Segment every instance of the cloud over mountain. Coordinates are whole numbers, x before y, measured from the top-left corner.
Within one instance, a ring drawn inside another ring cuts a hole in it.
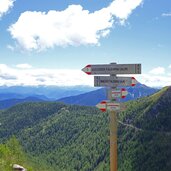
[[[152,74],[157,75],[165,74],[165,68],[161,67],[158,67],[153,69],[148,73]]]
[[[29,64],[22,65],[20,64],[18,68],[14,67],[11,67],[4,64],[0,64],[0,86],[4,85],[11,86],[19,85],[22,86],[37,86],[39,85],[48,86],[52,85],[57,86],[65,86],[84,85],[93,85],[93,77],[90,77],[84,73],[80,70],[59,69],[54,69],[36,68],[38,69],[32,68],[28,68]]]
[[[21,64],[17,65],[14,67],[9,66],[4,64],[0,64],[0,86],[6,85],[9,86],[13,86],[17,85],[24,86],[37,86],[41,85],[46,86],[69,86],[84,85],[93,86],[94,83],[93,76],[88,75],[81,71],[81,69],[55,69],[39,68],[35,68],[28,64],[21,65]],[[140,75],[131,75],[134,76],[141,83],[151,87],[161,87],[171,85],[171,75],[170,68],[166,67],[168,68],[163,68],[165,72],[165,74],[160,74],[162,73],[157,71],[152,73],[151,72],[151,71],[155,71],[154,69],[151,70],[147,73],[143,73]],[[16,66],[20,66],[21,67],[16,67]]]

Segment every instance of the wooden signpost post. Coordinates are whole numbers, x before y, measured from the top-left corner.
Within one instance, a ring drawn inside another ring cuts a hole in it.
[[[94,86],[99,87],[110,87],[108,90],[108,100],[105,100],[96,105],[97,109],[98,107],[102,112],[110,111],[110,171],[117,171],[117,113],[125,109],[125,106],[117,101],[117,98],[125,98],[128,93],[125,88],[119,89],[116,88],[119,86],[135,86],[137,82],[135,78],[133,77],[117,77],[117,74],[121,74],[119,75],[126,74],[141,74],[141,64],[122,64],[110,63],[112,64],[96,65],[88,65],[82,69],[82,71],[89,75],[107,75],[105,76],[95,76],[94,79]]]

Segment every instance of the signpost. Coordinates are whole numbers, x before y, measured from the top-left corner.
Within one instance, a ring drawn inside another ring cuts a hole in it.
[[[88,65],[81,70],[83,71],[89,75],[103,75],[120,74],[141,74],[141,64],[119,64],[113,63],[115,64],[111,64],[95,65]]]
[[[111,92],[111,97],[115,99],[118,98],[125,98],[126,97],[128,93],[126,89],[124,88],[123,88],[119,90],[111,90],[110,94]]]
[[[125,88],[119,89],[121,90],[115,89],[119,86],[135,86],[137,82],[137,80],[133,77],[117,77],[117,74],[141,74],[141,64],[122,64],[110,63],[112,64],[96,65],[88,65],[82,69],[82,71],[89,75],[108,75],[106,76],[95,76],[94,79],[94,86],[99,87],[110,87],[110,89],[108,89],[108,100],[105,100],[96,105],[97,109],[98,107],[102,112],[110,111],[110,171],[117,171],[117,113],[122,110],[125,110],[125,106],[117,101],[117,98],[125,98],[128,93]]]
[[[102,112],[106,112],[107,110],[110,111],[118,111],[125,110],[126,106],[125,108],[125,105],[122,104],[117,102],[112,102],[105,100],[107,101],[103,101],[97,104],[96,107],[100,109]]]
[[[122,77],[106,76],[95,76],[94,79],[94,86],[97,87],[110,87],[125,86],[135,86],[137,82],[137,80],[133,77]]]

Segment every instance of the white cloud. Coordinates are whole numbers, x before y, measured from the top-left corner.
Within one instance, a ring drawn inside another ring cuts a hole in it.
[[[127,19],[130,14],[131,14],[132,10],[133,10],[139,6],[143,1],[141,0],[117,0],[113,1],[109,7],[112,14],[113,15],[117,17],[122,20],[123,20]]]
[[[71,5],[66,9],[62,11],[56,11],[52,10],[47,13],[43,12],[35,12],[27,11],[21,14],[17,22],[11,25],[8,29],[11,35],[23,49],[30,50],[35,50],[39,51],[56,46],[66,46],[70,45],[74,46],[83,45],[98,45],[100,38],[105,37],[109,34],[114,22],[118,20],[122,23],[126,20],[133,10],[141,4],[143,0],[115,0],[107,7],[95,12],[91,13],[87,10],[85,10],[79,5]]]
[[[22,69],[14,67],[11,67],[4,64],[0,64],[0,86],[5,85],[10,86],[21,85],[30,86],[34,86],[43,85],[48,86],[52,85],[57,86],[69,86],[82,85],[86,85],[93,86],[94,82],[93,76],[88,75],[81,71],[82,70],[62,69],[52,69],[40,68],[36,69],[34,68],[26,69]],[[157,75],[152,74],[148,73],[149,74],[131,75],[132,76],[133,76],[141,83],[151,87],[159,87],[170,86],[171,84],[171,74]]]
[[[28,69],[23,67],[24,68],[15,68],[8,66],[4,64],[0,64],[0,86],[5,85],[9,86],[20,85],[30,85],[34,86],[41,85],[46,85],[65,86],[84,85],[89,85],[93,86],[93,77],[87,75],[80,70],[59,69],[48,69],[42,68],[36,69],[32,68]]]
[[[158,67],[153,69],[148,73],[156,75],[164,74],[165,72],[165,68],[161,67]]]
[[[171,74],[169,72],[168,68],[161,67],[157,67],[151,70],[147,73],[146,74],[136,75],[135,78],[137,78],[140,83],[141,81],[141,83],[151,87],[158,87],[171,86]]]
[[[165,17],[171,17],[171,13],[163,13],[162,16]]]
[[[0,17],[2,17],[5,13],[9,11],[9,9],[13,7],[13,4],[15,0],[0,0]]]
[[[171,68],[171,64],[170,63],[169,68]]]
[[[144,74],[134,77],[137,78],[141,83],[151,87],[158,87],[171,86],[171,76],[167,75],[161,75],[163,76],[159,75],[145,74]]]
[[[10,86],[21,85],[34,86],[43,85],[48,86],[52,85],[57,86],[69,86],[82,85],[86,85],[93,86],[94,83],[93,76],[88,75],[81,71],[82,70],[61,69],[56,69],[36,68],[38,69],[33,68],[27,69],[12,67],[8,66],[4,64],[0,64],[0,86],[5,85]],[[171,74],[167,73],[162,75],[156,75],[148,73],[148,74],[135,75],[131,75],[133,76],[141,83],[151,87],[158,87],[171,86]]]
[[[29,64],[25,64],[27,63],[23,64],[19,64],[15,66],[18,68],[23,69],[29,69],[33,67]]]

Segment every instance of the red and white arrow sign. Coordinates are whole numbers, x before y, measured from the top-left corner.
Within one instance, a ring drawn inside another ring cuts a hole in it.
[[[119,90],[112,90],[111,93],[111,97],[114,98],[125,98],[126,97],[128,93],[126,89],[124,88],[123,88]]]
[[[126,86],[135,86],[137,84],[137,80],[133,77],[121,77],[105,76],[94,76],[94,86],[97,87],[111,87]]]
[[[85,66],[82,70],[84,72],[89,75],[91,75],[91,65],[89,65]]]
[[[107,101],[103,101],[99,103],[95,106],[98,108],[103,112],[106,112],[107,108]]]
[[[82,70],[83,71],[89,75],[102,75],[119,74],[140,74],[141,72],[141,64],[118,64],[114,63],[116,64],[107,64],[93,65],[89,65],[85,66]]]
[[[100,109],[102,112],[106,112],[107,110],[112,111],[116,111],[125,110],[126,107],[122,104],[117,102],[112,102],[105,100],[101,102],[96,105],[96,107]]]

